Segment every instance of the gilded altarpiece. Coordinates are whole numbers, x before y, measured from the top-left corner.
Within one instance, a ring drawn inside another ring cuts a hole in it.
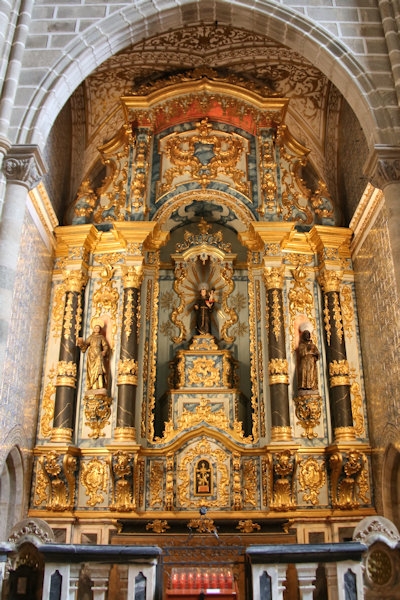
[[[30,512],[59,527],[68,522],[73,540],[94,527],[101,516],[105,532],[114,532],[116,526],[157,538],[179,526],[213,534],[223,531],[265,535],[273,526],[281,533],[306,527],[309,519],[331,540],[336,523],[352,524],[373,511],[370,480],[370,457],[350,244],[351,232],[335,226],[334,206],[322,180],[315,190],[308,189],[301,175],[308,161],[308,151],[292,137],[284,122],[288,102],[264,89],[247,89],[209,73],[167,83],[147,95],[144,89],[122,99],[125,119],[115,137],[99,150],[108,173],[101,187],[93,190],[88,172],[75,202],[73,223],[57,230],[57,253],[54,272]],[[314,349],[312,385],[299,384],[302,339]],[[88,348],[95,338],[101,383],[91,381],[92,366]]]

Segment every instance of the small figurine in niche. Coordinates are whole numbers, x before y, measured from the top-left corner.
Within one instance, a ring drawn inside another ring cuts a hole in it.
[[[105,337],[101,332],[102,324],[99,320],[94,323],[92,334],[85,340],[82,338],[77,338],[77,346],[85,353],[88,349],[87,358],[87,368],[86,381],[88,390],[106,390],[107,386],[107,367],[106,363],[109,350],[109,346]]]
[[[317,362],[320,358],[320,354],[318,349],[311,339],[311,334],[309,330],[304,330],[301,334],[299,345],[297,350],[298,360],[298,389],[303,391],[314,392],[318,392],[318,381]]]
[[[200,290],[200,296],[196,301],[194,305],[194,309],[196,312],[196,325],[198,333],[202,335],[211,333],[211,313],[214,307],[215,300],[214,291],[213,289],[208,295],[207,288],[203,287]]]

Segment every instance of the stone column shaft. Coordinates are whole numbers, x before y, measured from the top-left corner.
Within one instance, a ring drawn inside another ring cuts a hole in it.
[[[265,277],[267,289],[268,317],[268,353],[269,359],[268,368],[271,404],[272,441],[291,439],[288,388],[289,383],[288,372],[288,363],[286,355],[286,345],[284,325],[283,298],[284,268],[266,268]]]
[[[68,271],[66,277],[66,288],[64,310],[58,363],[57,367],[56,392],[53,426],[52,441],[65,442],[71,442],[74,424],[76,405],[76,387],[78,372],[79,351],[76,343],[81,331],[82,299],[82,289],[86,281],[81,271],[72,272]]]
[[[117,417],[115,435],[116,439],[135,441],[136,398],[138,361],[138,308],[139,292],[138,287],[140,282],[141,268],[131,268],[126,270],[124,281],[123,315],[121,339],[120,356],[118,367],[118,394]]]
[[[13,310],[13,294],[20,248],[20,243],[25,214],[28,191],[38,183],[45,170],[44,165],[37,147],[30,146],[12,147],[3,163],[3,169],[0,179],[0,188],[4,182],[2,178],[6,179],[4,202],[0,224],[0,352],[0,383],[2,379],[5,361],[8,332]]]
[[[332,426],[336,441],[342,441],[350,439],[354,439],[353,420],[351,402],[349,368],[346,351],[339,289],[342,276],[341,271],[325,271],[319,279],[323,290],[323,308],[326,351],[329,373],[329,391]]]

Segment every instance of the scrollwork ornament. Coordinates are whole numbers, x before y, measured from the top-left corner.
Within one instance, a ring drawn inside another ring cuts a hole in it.
[[[354,308],[351,288],[347,284],[341,288],[341,296],[343,300],[341,303],[341,307],[343,323],[347,338],[350,339],[352,338],[354,331]]]
[[[250,519],[245,519],[247,520],[242,520],[238,522],[238,524],[236,528],[237,529],[241,531],[241,533],[254,533],[252,532],[261,530],[261,526],[257,523],[255,523]]]
[[[271,312],[272,316],[272,328],[275,338],[277,342],[279,341],[282,325],[282,311],[280,295],[279,296],[278,290],[274,289],[272,292],[272,307],[270,307]]]
[[[155,519],[155,520],[146,524],[146,530],[150,530],[157,534],[164,533],[170,528],[167,521],[159,519]]]
[[[126,293],[126,299],[124,307],[123,321],[124,331],[128,340],[132,332],[132,328],[134,312],[133,308],[133,293],[131,289],[128,289]]]
[[[218,367],[216,366],[213,358],[198,358],[193,360],[193,367],[188,372],[188,380],[189,384],[198,386],[200,385],[204,387],[214,387],[220,385],[220,373]]]
[[[318,462],[315,458],[311,457],[301,463],[299,473],[299,481],[301,488],[304,493],[303,496],[303,500],[310,503],[315,506],[318,502],[319,495],[321,488],[325,485],[326,479],[324,466]]]
[[[64,511],[72,509],[74,501],[76,484],[74,472],[77,470],[77,460],[74,456],[58,454],[54,450],[40,457],[38,461],[38,468],[42,471],[37,474],[35,504],[39,504],[45,500],[47,509],[53,511]]]
[[[257,468],[256,464],[254,460],[248,460],[244,462],[243,469],[243,489],[244,505],[254,507],[256,507],[257,503],[258,478],[257,473]]]
[[[330,312],[328,304],[328,297],[325,293],[324,298],[324,310],[323,308],[324,320],[326,338],[328,346],[330,346],[331,340],[332,330],[331,325]]]
[[[162,461],[152,461],[150,471],[149,485],[150,489],[149,488],[150,507],[162,507],[163,501],[163,487],[164,467]]]
[[[333,309],[332,307],[333,315],[333,320],[335,324],[336,332],[338,340],[342,343],[344,333],[343,326],[343,322],[340,302],[338,293],[334,292],[333,295]]]
[[[134,509],[135,507],[133,491],[134,461],[134,455],[124,451],[118,451],[111,457],[112,490],[113,498],[110,506],[110,510],[123,512],[127,512]]]
[[[272,466],[273,485],[271,507],[272,510],[287,510],[295,506],[294,489],[294,476],[295,474],[297,461],[292,450],[285,450],[276,454],[273,459]]]
[[[305,430],[301,437],[306,437],[311,440],[319,436],[317,433],[312,430],[319,425],[322,411],[322,398],[318,395],[306,395],[302,396],[294,397],[295,407],[295,412],[300,424]]]
[[[85,419],[86,417],[85,425],[89,427],[92,431],[87,435],[91,438],[96,439],[100,437],[105,437],[105,434],[103,430],[106,426],[110,424],[109,417],[110,419],[111,411],[112,399],[107,396],[98,394],[99,395],[94,394],[92,395],[86,395],[84,399],[85,411]]]
[[[56,385],[55,386],[56,376],[56,372],[54,368],[52,368],[49,373],[49,380],[45,388],[43,397],[42,406],[42,414],[40,420],[40,431],[44,438],[50,438],[52,433],[52,424],[54,416]]]
[[[74,296],[73,292],[67,292],[65,306],[64,310],[63,329],[63,337],[65,340],[69,340],[71,336],[72,326],[73,321],[74,317]]]
[[[290,254],[288,258],[295,266],[292,274],[294,281],[293,287],[288,291],[290,319],[290,333],[292,350],[296,350],[296,317],[304,314],[314,330],[315,326],[314,309],[314,302],[313,295],[307,284],[308,270],[305,265],[310,261],[309,257]]]
[[[332,499],[333,507],[343,510],[350,509],[354,509],[359,507],[359,498],[365,500],[366,496],[366,488],[367,484],[365,476],[366,462],[366,458],[364,454],[357,450],[350,450],[345,456],[339,452],[332,454],[329,460],[331,471]]]
[[[81,483],[86,489],[86,495],[90,496],[87,501],[87,505],[92,507],[103,502],[104,500],[104,495],[100,492],[106,492],[108,483],[108,470],[106,464],[102,461],[96,458],[86,462],[82,463],[82,467],[80,479]]]
[[[239,453],[235,452],[232,455],[232,482],[233,504],[233,510],[241,510],[243,507],[242,491],[241,470],[241,458]]]
[[[350,371],[351,389],[350,387],[351,395],[351,405],[353,420],[355,434],[359,437],[365,436],[365,427],[363,409],[363,400],[361,392],[360,387],[355,369],[351,369]]]

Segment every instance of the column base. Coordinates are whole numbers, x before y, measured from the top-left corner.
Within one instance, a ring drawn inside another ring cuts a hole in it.
[[[355,432],[355,430],[353,426],[348,426],[346,427],[339,427],[334,429],[334,433],[335,443],[339,443],[355,441],[356,437]]]
[[[290,426],[275,426],[277,427],[272,427],[271,432],[271,442],[273,442],[292,441],[293,439],[292,431]]]
[[[58,443],[64,443],[68,444],[72,442],[72,429],[68,428],[53,428],[51,434],[51,442]]]
[[[114,438],[116,441],[125,442],[136,442],[136,431],[134,427],[117,427],[114,431]]]

